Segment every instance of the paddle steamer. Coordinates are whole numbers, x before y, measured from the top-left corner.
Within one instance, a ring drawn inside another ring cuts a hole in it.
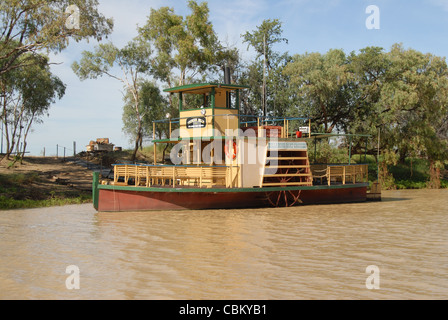
[[[153,137],[154,149],[154,164],[115,164],[113,179],[102,179],[96,172],[93,183],[93,206],[99,211],[115,212],[121,211],[241,208],[270,207],[289,207],[297,205],[355,202],[367,201],[368,195],[368,165],[362,164],[311,164],[309,153],[317,139],[329,136],[311,132],[311,120],[302,118],[288,118],[276,119],[240,114],[241,92],[249,87],[226,83],[201,83],[171,88],[164,91],[179,96],[179,118],[169,118],[153,122],[155,133],[157,126],[168,126],[170,134],[165,140]],[[157,148],[158,144],[171,144],[170,164],[157,163]]]

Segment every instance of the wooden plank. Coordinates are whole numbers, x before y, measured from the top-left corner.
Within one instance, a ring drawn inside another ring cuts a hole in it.
[[[312,184],[309,182],[288,182],[284,183],[263,183],[263,187],[268,186],[302,186],[309,186]]]
[[[306,157],[268,157],[267,160],[308,160],[308,158]]]
[[[312,175],[309,173],[305,173],[303,174],[280,174],[268,175],[264,175],[265,178],[280,177],[309,177]]]
[[[283,168],[285,169],[288,168],[295,168],[299,169],[308,168],[310,167],[306,165],[281,165],[275,166],[275,165],[273,166],[267,166],[264,168],[268,169]]]

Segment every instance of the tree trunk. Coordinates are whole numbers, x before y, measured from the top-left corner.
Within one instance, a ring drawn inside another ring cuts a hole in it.
[[[435,189],[440,189],[441,185],[440,176],[440,169],[436,164],[434,160],[430,160],[430,180],[428,184],[428,188]]]
[[[23,158],[25,157],[27,144],[27,138],[33,122],[34,120],[35,115],[33,112],[32,116],[29,121],[24,135],[23,142],[22,154],[20,158],[21,165],[23,162]]]
[[[163,151],[162,157],[162,161],[165,165],[165,155],[167,150],[169,146],[169,145],[167,142],[166,145]]]
[[[131,160],[133,163],[136,159],[137,153],[139,148],[139,144],[142,136],[142,127],[140,119],[139,120],[137,135],[135,142],[135,145],[133,153]]]

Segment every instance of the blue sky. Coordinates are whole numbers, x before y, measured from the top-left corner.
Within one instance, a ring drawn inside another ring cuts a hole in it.
[[[379,46],[388,51],[394,43],[402,43],[405,48],[410,48],[444,57],[448,57],[448,0],[282,0],[278,1],[256,0],[209,0],[210,18],[221,41],[239,47],[244,59],[250,59],[252,55],[242,43],[240,35],[248,31],[254,30],[264,19],[278,19],[283,23],[284,37],[289,40],[288,44],[280,45],[275,49],[293,54],[301,54],[307,52],[319,52],[324,53],[333,48],[343,49],[347,53],[369,46]],[[97,80],[80,81],[71,70],[71,63],[80,59],[83,50],[91,50],[97,43],[96,42],[71,43],[68,49],[57,55],[51,55],[52,61],[60,64],[53,66],[53,70],[67,85],[66,96],[50,108],[50,116],[44,119],[44,124],[34,125],[34,131],[29,136],[28,144],[31,155],[40,155],[45,147],[47,155],[56,155],[56,145],[67,147],[67,153],[72,153],[73,141],[77,142],[77,152],[84,150],[89,141],[107,137],[117,146],[129,149],[132,145],[122,131],[122,85],[116,80],[104,77]],[[166,6],[173,7],[177,14],[185,15],[189,13],[186,0],[119,0],[100,0],[100,10],[105,16],[114,18],[115,26],[110,40],[120,47],[137,35],[136,26],[144,24],[151,8]],[[366,29],[366,19],[371,15],[366,13],[366,8],[370,5],[376,5],[380,11],[380,30]]]

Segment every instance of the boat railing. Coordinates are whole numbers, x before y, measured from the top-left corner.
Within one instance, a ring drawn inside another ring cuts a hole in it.
[[[180,186],[184,187],[189,186],[203,188],[221,187],[232,188],[238,187],[240,168],[232,165],[228,166],[193,165],[189,166],[185,165],[175,165],[177,166],[161,165],[116,164],[114,167],[114,181],[110,184],[122,186],[149,187],[159,186],[162,187],[173,187]]]
[[[239,120],[240,128],[256,127],[259,133],[261,133],[264,127],[275,125],[281,127],[281,132],[279,135],[280,138],[287,138],[296,135],[298,128],[292,129],[290,127],[293,121],[301,121],[307,124],[301,127],[308,136],[311,137],[311,122],[309,118],[295,117],[273,118],[262,116],[232,114],[217,114],[213,115],[203,115],[202,117],[209,119],[209,118],[213,119],[219,117],[226,117],[228,120],[237,117]],[[157,125],[163,124],[168,126],[169,137],[166,138],[171,139],[173,130],[177,124],[180,126],[181,120],[189,119],[191,117],[169,118],[165,119],[153,121],[153,140],[156,140]]]
[[[315,164],[310,166],[315,181],[319,180],[321,185],[325,179],[328,185],[341,183],[344,185],[348,183],[367,182],[368,180],[368,164]]]

